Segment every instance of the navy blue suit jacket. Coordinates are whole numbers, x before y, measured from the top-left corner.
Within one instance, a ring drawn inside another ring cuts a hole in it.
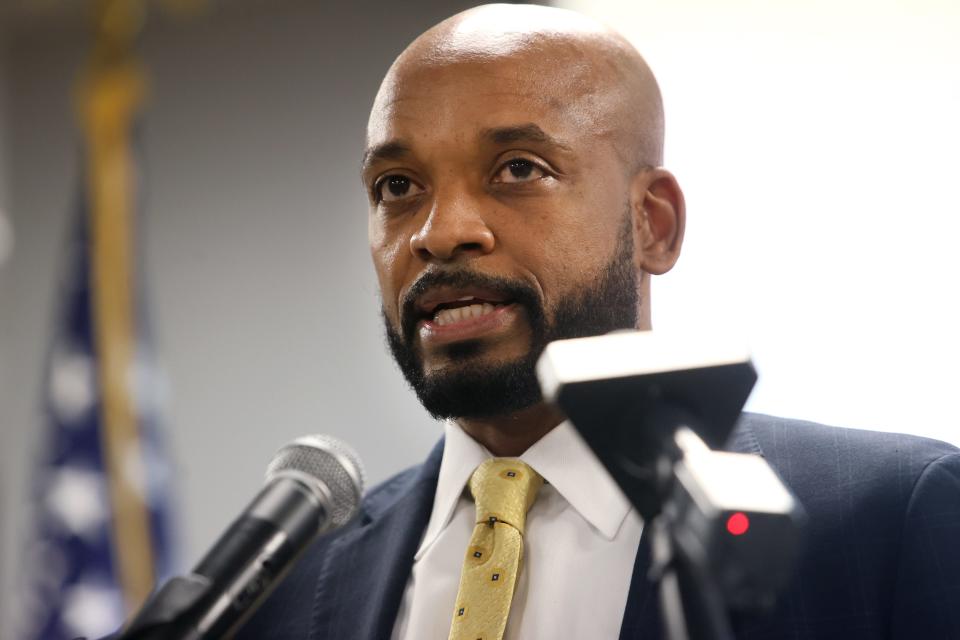
[[[744,413],[728,449],[763,455],[802,502],[809,518],[803,557],[797,574],[772,615],[735,620],[736,636],[743,640],[885,639],[912,640],[960,639],[960,453],[955,447],[932,440],[902,435],[844,429]],[[240,633],[239,639],[369,640],[389,638],[412,566],[413,558],[430,516],[442,453],[441,441],[423,464],[404,472],[368,492],[359,515],[351,524],[318,540]],[[645,539],[640,542],[620,638],[661,638],[657,597],[646,578],[650,552]]]

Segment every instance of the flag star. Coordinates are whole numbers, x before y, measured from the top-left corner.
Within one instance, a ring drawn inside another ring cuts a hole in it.
[[[130,372],[132,380],[132,391],[136,398],[139,411],[145,415],[159,414],[165,405],[168,393],[166,376],[155,366],[156,358],[151,350],[143,344],[138,344]]]
[[[66,588],[63,597],[62,620],[71,635],[89,638],[103,637],[116,631],[123,622],[124,616],[122,600],[118,591],[105,584],[89,581],[83,581]]]
[[[146,437],[140,440],[138,447],[129,449],[124,456],[124,473],[125,480],[138,490],[141,496],[147,504],[151,505],[163,503],[168,491],[172,473],[169,462],[154,440]]]
[[[74,423],[84,417],[94,406],[96,394],[94,365],[90,357],[78,349],[60,348],[55,351],[52,360],[49,391],[52,407],[58,418],[66,424]]]
[[[73,467],[64,467],[52,473],[46,492],[45,505],[51,516],[72,533],[89,539],[98,535],[108,515],[108,509],[102,475],[94,471]]]

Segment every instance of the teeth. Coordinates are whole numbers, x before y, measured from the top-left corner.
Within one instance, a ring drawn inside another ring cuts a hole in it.
[[[474,304],[462,307],[443,309],[436,313],[433,320],[438,326],[442,326],[467,319],[476,318],[489,313],[493,312],[496,307],[492,304],[488,303]]]

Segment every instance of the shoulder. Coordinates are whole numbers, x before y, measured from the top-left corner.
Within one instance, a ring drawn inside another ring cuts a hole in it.
[[[366,518],[375,517],[387,510],[419,480],[426,463],[422,463],[408,468],[398,473],[369,489],[366,493],[362,501],[359,512],[359,520]]]
[[[945,474],[949,476],[960,470],[960,451],[952,445],[932,439],[902,434],[834,427],[803,421],[745,413],[739,425],[739,438],[753,437],[759,451],[794,492],[811,517],[811,527],[829,526],[868,536],[873,525],[899,529],[897,523],[903,519],[911,503],[921,500],[934,488],[929,481]]]
[[[774,630],[806,628],[811,637],[837,637],[840,629],[850,630],[844,637],[872,638],[956,637],[948,630],[960,628],[960,612],[943,602],[948,595],[960,592],[960,548],[953,542],[960,537],[960,451],[952,445],[927,438],[901,434],[833,427],[804,421],[745,413],[734,436],[739,446],[762,454],[796,495],[806,514],[802,559],[792,587],[772,621],[754,628],[755,637],[780,637]]]
[[[953,445],[929,438],[903,434],[829,426],[807,421],[744,413],[738,425],[738,436],[741,440],[752,437],[760,453],[784,476],[814,476],[838,479],[847,478],[851,480],[886,479],[900,483],[916,479],[931,465],[956,465],[960,451]]]

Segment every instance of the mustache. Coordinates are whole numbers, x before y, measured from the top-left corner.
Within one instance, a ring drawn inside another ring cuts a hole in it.
[[[416,301],[432,289],[443,286],[450,287],[468,287],[472,286],[490,290],[504,299],[521,306],[526,310],[531,321],[535,324],[544,316],[543,303],[537,290],[529,284],[521,280],[486,274],[467,269],[448,270],[434,269],[425,272],[413,283],[403,298],[401,305],[401,333],[408,344],[412,344],[416,331],[416,325],[420,318],[420,313],[416,306]]]

